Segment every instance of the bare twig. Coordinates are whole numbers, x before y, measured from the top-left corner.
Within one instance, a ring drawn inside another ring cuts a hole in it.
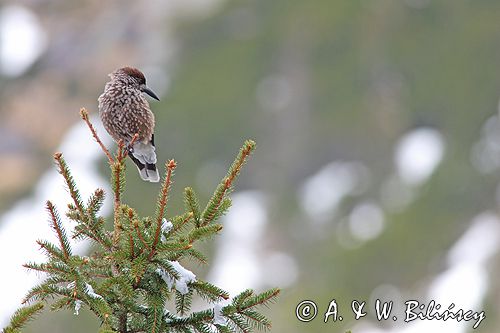
[[[85,121],[91,132],[94,138],[100,146],[103,151],[107,157],[110,165],[113,163],[113,159],[107,148],[104,145],[97,134],[97,133],[94,128],[89,119],[87,110],[85,108],[81,108],[80,110],[80,114],[81,118]]]
[[[138,133],[135,133],[131,141],[130,142],[127,147],[132,147],[134,143],[135,143],[138,138]],[[129,152],[129,149],[125,149],[125,153],[124,151],[123,156],[122,158],[124,159],[128,156]]]

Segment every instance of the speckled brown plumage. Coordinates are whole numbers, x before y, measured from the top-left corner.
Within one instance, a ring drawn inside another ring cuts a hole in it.
[[[145,180],[155,182],[160,180],[156,168],[156,156],[153,138],[155,123],[154,114],[152,113],[148,102],[142,92],[144,92],[157,99],[156,95],[146,86],[146,80],[142,72],[135,68],[129,67],[125,67],[116,70],[108,76],[112,79],[105,86],[104,92],[98,99],[100,117],[106,130],[116,142],[122,139],[127,146],[137,132],[138,137],[133,147],[129,147],[130,152],[129,155],[137,166],[141,177]]]

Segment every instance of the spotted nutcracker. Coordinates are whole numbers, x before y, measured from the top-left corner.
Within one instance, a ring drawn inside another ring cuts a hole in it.
[[[106,83],[104,91],[98,98],[99,113],[104,126],[107,131],[117,143],[121,139],[128,148],[130,157],[136,165],[143,180],[153,182],[159,182],[159,175],[156,165],[157,160],[155,151],[154,138],[154,133],[155,119],[148,102],[142,93],[144,92],[153,98],[159,100],[155,93],[146,86],[146,80],[144,74],[136,68],[128,67],[123,67],[109,74],[111,80]],[[136,132],[138,137],[131,147],[129,144]]]

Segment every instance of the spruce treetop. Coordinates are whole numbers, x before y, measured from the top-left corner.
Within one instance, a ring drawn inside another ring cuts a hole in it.
[[[107,230],[105,218],[99,215],[105,196],[103,189],[97,189],[85,202],[81,195],[62,154],[57,152],[54,156],[55,163],[66,184],[71,199],[65,217],[77,224],[72,234],[68,236],[58,209],[48,200],[46,204],[49,222],[58,240],[55,244],[41,239],[37,243],[46,256],[45,263],[30,262],[24,265],[27,269],[44,273],[45,279],[29,291],[23,301],[25,305],[14,314],[8,327],[3,329],[4,333],[20,332],[27,322],[49,305],[51,310],[67,309],[77,315],[82,307],[87,307],[101,320],[99,333],[126,333],[197,332],[206,333],[251,332],[255,330],[267,330],[271,328],[270,322],[257,308],[275,301],[281,290],[271,289],[258,294],[249,289],[231,298],[228,292],[201,279],[180,263],[188,260],[206,264],[209,260],[197,247],[198,242],[208,239],[222,231],[223,227],[218,221],[231,207],[230,193],[241,169],[255,148],[255,141],[246,140],[237,156],[205,207],[201,209],[195,191],[189,187],[184,189],[185,212],[175,215],[167,210],[172,181],[177,164],[173,159],[165,164],[165,172],[154,215],[146,217],[139,216],[135,209],[122,202],[122,195],[125,188],[125,159],[129,151],[122,141],[118,142],[117,153],[113,156],[103,144],[90,121],[86,109],[81,109],[80,114],[107,158],[111,171],[113,203],[113,229]],[[73,254],[69,237],[77,240],[90,239],[95,245],[88,257]],[[207,302],[207,309],[199,311],[191,311],[192,300],[195,294]],[[167,306],[168,301],[176,305],[174,309]]]

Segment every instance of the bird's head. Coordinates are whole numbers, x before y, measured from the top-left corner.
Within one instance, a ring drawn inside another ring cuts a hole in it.
[[[111,80],[118,80],[125,84],[135,88],[147,94],[158,101],[159,99],[157,96],[151,89],[147,87],[146,83],[146,79],[144,75],[141,71],[136,68],[130,67],[124,67],[118,69],[110,74]]]

